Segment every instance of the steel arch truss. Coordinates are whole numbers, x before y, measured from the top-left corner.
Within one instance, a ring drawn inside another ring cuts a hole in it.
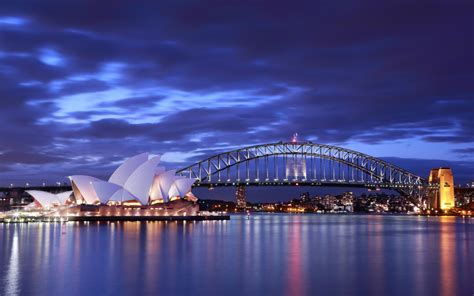
[[[426,180],[406,170],[377,158],[355,151],[335,146],[317,144],[309,142],[302,143],[281,142],[269,144],[252,146],[218,154],[180,170],[176,173],[184,176],[197,179],[196,186],[245,185],[311,185],[315,186],[328,185],[385,188],[394,189],[407,194],[426,185]]]

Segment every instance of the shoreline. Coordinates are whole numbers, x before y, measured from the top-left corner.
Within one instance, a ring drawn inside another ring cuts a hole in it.
[[[6,223],[4,224],[15,223],[42,223],[40,222],[49,223],[74,222],[124,222],[131,221],[129,222],[162,221],[217,221],[230,220],[230,215],[212,215],[208,216],[81,216],[59,217],[49,217],[27,218],[22,218],[17,220],[8,218],[0,218],[0,223]]]

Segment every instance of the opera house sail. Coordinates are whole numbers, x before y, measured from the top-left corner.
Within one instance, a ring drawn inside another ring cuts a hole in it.
[[[73,189],[78,202],[88,204],[127,203],[138,203],[142,206],[152,204],[153,201],[167,202],[176,197],[185,198],[187,193],[191,191],[191,188],[195,180],[181,177],[175,175],[175,170],[167,171],[162,167],[158,167],[160,160],[160,156],[152,156],[147,153],[143,153],[127,160],[117,168],[107,181],[100,180],[96,178],[82,175],[72,176],[70,178]]]
[[[92,176],[82,175],[73,175],[69,177],[71,183],[72,191],[57,194],[41,191],[31,190],[27,192],[34,198],[34,202],[26,207],[27,210],[38,209],[45,211],[54,210],[56,215],[63,216],[113,217],[158,216],[192,216],[198,214],[199,208],[196,202],[197,198],[190,191],[196,179],[188,178],[176,175],[176,170],[167,170],[159,165],[161,157],[151,155],[147,153],[143,153],[128,159],[119,166],[106,181]]]

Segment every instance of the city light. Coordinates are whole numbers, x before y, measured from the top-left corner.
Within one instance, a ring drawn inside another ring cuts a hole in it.
[[[474,97],[474,1],[220,1],[21,1],[2,1],[0,9],[0,295],[190,295],[195,296],[352,295],[474,295]]]

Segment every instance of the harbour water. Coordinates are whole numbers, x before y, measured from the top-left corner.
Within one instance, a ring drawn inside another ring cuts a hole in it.
[[[117,222],[0,224],[0,295],[402,295],[474,295],[474,219],[455,217],[377,216],[364,215],[255,214],[249,217],[242,215],[233,215],[229,221],[169,222]]]

